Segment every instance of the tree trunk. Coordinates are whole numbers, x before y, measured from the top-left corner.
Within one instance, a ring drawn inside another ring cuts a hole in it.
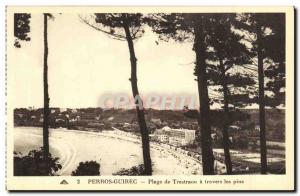
[[[125,20],[124,24],[124,28],[129,49],[131,66],[131,78],[130,78],[132,89],[132,93],[134,98],[138,98],[140,102],[139,104],[137,99],[136,104],[137,117],[140,129],[142,140],[143,158],[145,170],[145,175],[152,175],[152,164],[150,154],[150,150],[149,139],[148,130],[146,124],[143,105],[141,100],[140,97],[137,84],[137,60],[135,56],[135,54],[133,42],[127,22]]]
[[[221,80],[223,89],[224,103],[224,109],[223,107],[224,115],[224,121],[222,133],[223,133],[223,142],[224,152],[225,162],[227,174],[232,174],[232,164],[230,154],[230,147],[228,130],[229,124],[229,114],[230,116],[229,109],[229,103],[228,98],[229,94],[228,90],[226,74],[225,68],[222,60],[220,60],[220,64],[222,71],[222,75]]]
[[[262,38],[261,26],[259,16],[257,18],[256,16],[257,22],[256,28],[257,32],[257,49],[258,67],[258,71],[259,91],[259,112],[260,132],[260,141],[261,161],[261,174],[266,174],[267,172],[267,150],[266,143],[265,122],[265,108],[264,87],[264,74],[263,59],[261,38]]]
[[[48,17],[46,13],[44,13],[44,69],[43,73],[44,93],[44,101],[43,120],[43,141],[44,155],[46,158],[49,154],[49,110],[49,102],[48,83],[48,67],[47,63],[48,59],[48,41],[47,39]]]
[[[200,117],[201,142],[202,159],[203,169],[203,175],[214,175],[214,158],[212,149],[211,138],[210,112],[209,99],[208,94],[207,79],[206,72],[205,53],[206,47],[205,47],[203,27],[202,22],[203,18],[198,15],[193,18],[195,18],[195,25],[194,30],[195,36],[194,47],[196,54],[196,67],[195,71],[197,78],[198,89],[200,105],[200,112],[199,119]]]

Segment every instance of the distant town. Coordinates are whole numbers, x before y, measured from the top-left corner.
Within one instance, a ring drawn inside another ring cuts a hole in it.
[[[52,128],[58,128],[60,127],[75,130],[95,131],[112,130],[116,128],[126,132],[130,132],[139,135],[139,128],[136,117],[135,110],[115,109],[89,108],[74,109],[62,108],[50,108],[50,122],[49,126]],[[150,137],[153,140],[178,146],[191,146],[196,145],[195,139],[199,137],[199,132],[197,119],[193,118],[186,113],[188,112],[181,110],[177,111],[148,109],[146,111],[146,119],[148,128],[151,134]],[[258,110],[242,110],[244,117],[230,126],[230,138],[233,149],[250,149],[255,150],[259,144]],[[267,119],[267,137],[268,141],[279,142],[284,142],[285,139],[284,110],[268,109],[267,116],[273,116]],[[43,121],[43,108],[19,108],[14,110],[14,126],[25,126],[42,127]],[[222,117],[220,112],[217,110],[212,113],[212,137],[214,147],[219,147],[222,145],[221,134]],[[235,115],[241,116],[239,113]]]

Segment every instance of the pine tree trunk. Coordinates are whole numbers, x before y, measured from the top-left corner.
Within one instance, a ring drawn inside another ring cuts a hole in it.
[[[49,110],[49,102],[48,83],[48,63],[47,65],[48,57],[48,40],[47,35],[48,21],[48,17],[46,13],[44,13],[44,69],[43,73],[44,93],[44,101],[43,120],[43,141],[44,155],[46,158],[49,154]]]
[[[259,113],[260,133],[260,140],[261,160],[261,174],[266,174],[267,172],[267,148],[266,143],[265,122],[265,108],[264,87],[264,75],[263,58],[262,49],[261,36],[262,38],[261,25],[259,19],[259,15],[257,18],[257,24],[256,28],[257,32],[257,49],[258,67],[258,71],[259,91]]]
[[[125,20],[124,25],[124,29],[125,31],[129,49],[131,66],[131,78],[130,78],[132,89],[132,93],[134,98],[139,98],[141,104],[136,103],[137,118],[139,124],[142,141],[143,158],[144,162],[145,171],[144,175],[152,175],[152,166],[150,153],[149,136],[148,130],[146,124],[143,105],[141,102],[137,84],[137,60],[135,54],[133,42],[128,25]]]
[[[200,113],[199,118],[200,118],[201,144],[202,157],[203,171],[203,175],[214,175],[214,158],[212,149],[211,136],[210,113],[209,99],[208,94],[207,79],[206,72],[205,53],[206,47],[205,47],[203,27],[202,20],[201,16],[195,15],[195,25],[194,29],[195,37],[194,46],[196,54],[196,68],[195,70],[197,78],[199,98],[200,104]]]
[[[223,107],[224,113],[224,121],[222,133],[223,133],[223,142],[224,152],[225,162],[227,174],[232,174],[232,164],[230,154],[230,147],[228,130],[229,124],[229,114],[230,116],[229,108],[228,104],[229,106],[228,95],[229,97],[228,90],[227,81],[225,68],[222,60],[220,60],[220,64],[222,71],[222,79],[221,77],[223,90],[224,102],[224,109]]]

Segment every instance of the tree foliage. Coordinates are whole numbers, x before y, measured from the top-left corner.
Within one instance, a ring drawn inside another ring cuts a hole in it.
[[[131,14],[125,13],[94,13],[96,14],[85,16],[81,15],[80,18],[81,21],[86,24],[92,28],[105,34],[111,38],[114,39],[122,41],[127,41],[126,34],[124,30],[124,26],[125,24],[129,27],[130,31],[131,38],[134,40],[138,39],[143,36],[144,32],[145,32],[144,27],[145,22],[144,21],[143,15],[140,13]]]
[[[95,161],[87,161],[85,162],[80,162],[75,171],[72,171],[72,176],[99,176],[100,174],[100,164]]]
[[[137,166],[133,166],[132,168],[128,169],[122,169],[119,171],[113,174],[113,175],[120,176],[141,176],[145,175],[145,169],[143,164],[141,164]]]
[[[252,103],[250,95],[254,92],[251,88],[256,83],[252,76],[245,71],[247,65],[251,63],[252,54],[248,50],[245,44],[242,43],[243,35],[239,34],[233,30],[233,26],[232,24],[236,22],[236,14],[221,14],[215,16],[212,21],[213,24],[208,38],[209,50],[207,51],[208,77],[210,86],[216,87],[221,86],[225,83],[228,93],[227,97],[230,107],[241,108]],[[222,88],[213,88],[211,89],[217,93],[217,97],[211,96],[211,103],[224,103],[224,97],[219,95],[220,92],[224,92]]]
[[[17,176],[52,176],[57,175],[56,173],[62,168],[61,164],[59,163],[59,159],[60,158],[54,157],[49,153],[47,157],[44,157],[44,152],[43,148],[40,148],[40,150],[32,150],[28,153],[29,154],[24,156],[20,153],[14,153],[14,175]]]
[[[21,46],[21,41],[29,41],[32,39],[29,37],[30,29],[30,24],[31,14],[27,13],[15,13],[14,16],[14,35],[16,39],[15,40],[14,45],[16,48],[20,48]]]
[[[279,13],[258,13],[254,14],[250,13],[244,13],[238,15],[238,22],[234,23],[235,27],[243,32],[245,41],[252,44],[250,45],[252,46],[249,50],[255,55],[257,55],[258,42],[257,37],[257,31],[256,27],[258,23],[258,20],[261,27],[261,32],[262,32],[260,44],[261,50],[261,58],[263,59],[264,75],[266,79],[264,86],[265,92],[265,106],[276,107],[281,105],[285,105],[285,14]],[[254,61],[253,65],[257,66],[257,61]],[[257,96],[254,100],[258,101]]]

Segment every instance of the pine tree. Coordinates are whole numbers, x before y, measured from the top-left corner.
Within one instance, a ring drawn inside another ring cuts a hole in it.
[[[43,125],[43,147],[44,157],[48,157],[49,153],[49,113],[50,115],[49,108],[49,103],[50,97],[49,99],[48,84],[48,36],[47,38],[48,32],[48,22],[49,18],[53,18],[52,14],[46,13],[42,14],[44,18],[43,22],[44,32],[43,36],[44,40],[44,48],[43,71],[44,97],[44,113],[43,120],[44,118]],[[25,13],[16,13],[14,16],[14,34],[16,38],[14,45],[15,47],[20,48],[21,46],[20,41],[29,41],[31,40],[28,34],[30,33],[30,22],[31,14]]]
[[[208,41],[210,49],[208,52],[208,59],[209,64],[208,73],[210,84],[210,86],[217,87],[212,89],[218,94],[220,93],[224,94],[215,98],[211,98],[212,102],[221,104],[223,109],[223,126],[222,130],[223,136],[223,142],[225,161],[227,172],[227,174],[232,174],[232,164],[230,154],[230,145],[228,129],[230,125],[234,120],[231,111],[236,108],[242,107],[251,102],[249,95],[249,86],[256,84],[249,75],[241,71],[246,68],[242,66],[250,63],[250,57],[251,55],[248,51],[246,46],[241,43],[243,36],[237,33],[232,30],[233,26],[232,24],[235,19],[235,14],[216,14],[212,21],[213,24],[209,35]]]
[[[206,60],[207,58],[207,45],[206,41],[209,35],[208,34],[211,23],[212,14],[199,14],[195,13],[191,14],[177,14],[154,14],[150,15],[147,19],[148,24],[152,27],[153,31],[158,34],[160,39],[167,41],[170,39],[173,39],[179,42],[188,41],[192,41],[194,46],[193,49],[196,55],[195,68],[195,73],[196,79],[198,86],[199,100],[200,104],[200,112],[198,116],[198,123],[200,127],[201,137],[201,144],[203,172],[204,175],[209,175],[214,174],[214,157],[212,149],[211,134],[210,109],[209,101],[207,77],[207,72],[206,74],[207,66]]]
[[[43,122],[43,145],[44,151],[46,158],[49,154],[49,116],[50,112],[49,105],[50,100],[49,96],[48,87],[48,20],[53,16],[47,13],[44,13],[44,35],[43,33],[44,39],[44,63],[43,68],[44,66],[43,73],[44,95],[44,99]]]
[[[267,163],[266,129],[265,120],[265,106],[267,105],[278,106],[284,99],[284,92],[281,92],[281,88],[284,87],[285,71],[284,67],[285,55],[285,32],[284,15],[279,13],[245,13],[239,15],[239,19],[235,26],[245,32],[248,36],[247,40],[252,46],[251,51],[256,55],[255,62],[257,66],[258,90],[258,95],[257,102],[259,106],[260,141],[261,157],[261,173],[266,174],[268,170]],[[266,95],[266,88],[274,92],[273,98],[271,98]],[[270,80],[266,87],[265,80],[268,76]],[[277,61],[280,65],[276,65]]]
[[[138,13],[137,14],[117,13],[118,14],[112,13],[106,14],[96,13],[95,15],[89,18],[85,18],[81,17],[81,21],[100,32],[104,33],[110,37],[118,40],[127,41],[130,56],[131,70],[131,75],[130,79],[132,90],[132,94],[136,102],[136,109],[138,122],[139,124],[142,141],[143,157],[145,169],[145,175],[152,175],[152,166],[150,153],[149,136],[149,132],[146,123],[143,105],[139,92],[137,84],[137,59],[135,54],[134,45],[133,41],[136,40],[142,36],[144,32],[143,25],[143,15]]]

